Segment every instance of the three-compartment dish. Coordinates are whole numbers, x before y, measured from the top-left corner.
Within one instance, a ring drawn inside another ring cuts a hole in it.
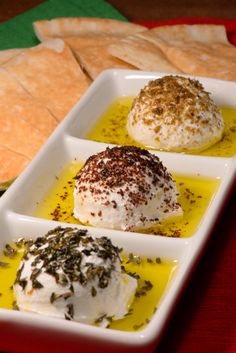
[[[112,142],[119,144],[121,132],[113,126],[111,130],[119,137],[117,141],[110,140],[110,144],[100,142],[98,137],[99,131],[104,131],[104,123],[98,121],[115,101],[133,98],[149,81],[165,76],[165,74],[123,70],[109,70],[101,74],[48,140],[30,165],[13,184],[0,200],[1,248],[23,237],[27,239],[41,237],[56,227],[73,227],[73,229],[87,229],[89,235],[102,239],[106,237],[110,239],[116,248],[122,249],[121,256],[122,265],[128,274],[138,274],[139,284],[138,294],[130,305],[130,309],[120,321],[112,320],[106,315],[94,318],[93,325],[73,321],[71,301],[67,305],[69,320],[24,311],[10,310],[12,303],[8,303],[1,311],[2,333],[5,337],[3,349],[17,351],[12,341],[8,338],[12,329],[22,351],[22,332],[30,333],[32,339],[37,340],[36,351],[41,351],[45,344],[55,350],[74,350],[79,346],[81,350],[102,352],[123,351],[150,352],[154,350],[174,306],[210,235],[211,230],[229,192],[235,173],[235,156],[226,156],[218,157],[151,150],[152,155],[157,156],[172,175],[176,183],[179,195],[179,202],[183,209],[183,217],[158,227],[150,225],[145,229],[132,222],[117,229],[124,219],[119,219],[114,227],[107,223],[98,222],[93,226],[89,225],[95,216],[90,208],[90,221],[84,218],[82,225],[73,215],[73,187],[79,181],[75,177],[84,162],[93,155],[113,150]],[[198,77],[199,80],[218,106],[236,108],[232,94],[236,87],[236,83]],[[97,297],[98,288],[92,286],[86,296]],[[57,303],[57,295],[51,290],[51,304]],[[99,327],[104,320],[109,321],[109,328]],[[70,299],[71,293],[58,300],[64,302]],[[141,178],[142,168],[134,171]],[[98,209],[97,213],[100,218],[104,210]],[[26,288],[22,281],[19,276],[22,290]],[[12,289],[9,289],[9,297],[13,298]],[[113,202],[112,212],[117,210]],[[105,154],[105,160],[110,159],[109,155]],[[109,138],[109,133],[105,132],[105,136]],[[144,160],[148,159],[146,151]],[[154,162],[150,161],[151,169]],[[114,163],[112,169],[117,169]],[[126,163],[123,168],[129,167]],[[176,202],[175,209],[179,208]],[[106,120],[105,127],[109,125]]]

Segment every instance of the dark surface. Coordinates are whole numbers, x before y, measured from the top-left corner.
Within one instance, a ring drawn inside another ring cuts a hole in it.
[[[183,17],[210,17],[230,19],[236,18],[236,0],[198,0],[194,1],[190,0],[123,0],[109,0],[108,2],[110,3],[122,13],[131,20],[145,20],[145,21],[173,19]]]
[[[0,0],[0,22],[3,22],[8,20],[22,13],[39,4],[43,2],[42,0],[9,0]]]
[[[136,20],[152,21],[172,19],[183,17],[199,17],[204,18],[212,17],[217,18],[232,19],[236,18],[236,0],[198,0],[200,1],[185,0],[112,0],[108,1],[111,4],[129,19],[133,21]],[[5,21],[43,2],[42,0],[0,0],[0,22]]]

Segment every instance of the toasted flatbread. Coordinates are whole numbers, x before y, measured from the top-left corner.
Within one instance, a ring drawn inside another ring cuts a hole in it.
[[[117,42],[121,37],[118,38],[116,35],[110,34],[106,34],[102,33],[96,34],[91,32],[89,35],[82,35],[75,37],[67,37],[63,39],[70,47],[76,58],[86,73],[94,80],[103,70],[111,68],[134,69],[136,68],[134,66],[115,57],[110,54],[108,50],[108,45]]]
[[[26,167],[29,164],[30,160],[24,156],[16,152],[12,151],[7,148],[0,145],[0,166],[1,164],[0,173],[0,189],[2,189],[3,183],[7,183],[11,180],[15,179]]]
[[[139,34],[139,36],[148,40],[158,46],[166,56],[174,65],[187,74],[211,77],[226,80],[236,80],[236,48],[228,42],[224,27],[220,26],[192,25],[180,25],[178,26],[171,26],[159,27],[149,31]]]
[[[7,50],[1,50],[0,53],[0,65],[4,64],[5,63],[15,56],[19,54],[19,53],[23,51],[23,49],[9,49]]]
[[[128,22],[113,19],[93,18],[80,18],[58,18],[50,20],[45,20],[37,21],[33,23],[34,30],[37,36],[40,41],[48,40],[50,38],[61,38],[74,36],[81,35],[87,35],[92,32],[93,33],[102,33],[106,34],[108,33],[113,34],[117,36],[126,34],[128,35],[140,32],[147,29],[146,27]]]
[[[83,48],[97,46],[107,46],[111,44],[116,42],[126,36],[118,36],[111,34],[107,34],[101,33],[97,34],[97,33],[92,32],[86,35],[81,35],[69,37],[64,37],[63,39],[69,46],[72,50],[73,51],[78,50],[82,50]]]
[[[44,43],[24,51],[7,62],[4,67],[22,86],[26,90],[35,98],[37,98],[41,105],[45,107],[56,117],[58,121],[62,120],[88,87],[88,82],[86,77],[72,53],[69,47],[61,39],[56,39]]]
[[[100,74],[103,70],[112,68],[131,69],[135,69],[134,66],[115,57],[110,54],[107,47],[101,45],[95,46],[88,47],[83,48],[83,50],[75,50],[74,53],[83,68],[93,80]]]
[[[225,80],[229,80],[236,81],[236,58],[232,58],[224,56],[218,54],[214,48],[211,50],[203,45],[198,44],[198,45],[195,44],[186,46],[182,45],[181,47],[175,46],[170,46],[164,43],[159,45],[160,47],[169,59],[181,70],[187,74],[193,75],[204,76]]]
[[[182,25],[162,26],[156,27],[147,31],[140,33],[139,36],[143,38],[152,41],[155,45],[157,37],[158,38],[169,43],[175,43],[179,41],[183,42],[189,42],[196,41],[205,44],[205,45],[218,43],[225,44],[229,44],[227,37],[226,31],[224,26],[220,25],[215,25],[198,24],[194,25]]]
[[[29,159],[32,159],[46,140],[46,138],[39,130],[35,128],[24,120],[14,115],[9,113],[8,107],[0,106],[1,113],[0,116],[0,127],[1,125],[0,134],[0,145],[7,148],[24,156]]]
[[[9,116],[14,116],[17,118],[25,120],[28,123],[43,134],[46,138],[50,135],[56,127],[58,123],[54,116],[45,108],[41,105],[39,101],[31,96],[4,68],[0,68],[0,108],[1,106],[0,113],[2,117],[4,113],[4,119],[8,119]]]
[[[136,36],[130,36],[122,39],[118,42],[109,46],[109,52],[114,56],[140,69],[150,71],[155,71],[176,73],[180,73],[181,71],[171,63],[157,46],[140,37],[135,35]]]

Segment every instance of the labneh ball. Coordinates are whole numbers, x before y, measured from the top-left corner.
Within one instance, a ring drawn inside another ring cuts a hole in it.
[[[136,141],[143,145],[167,151],[186,152],[200,151],[209,147],[221,139],[224,127],[224,121],[218,108],[210,97],[209,93],[205,91],[202,85],[198,80],[172,75],[150,81],[140,92],[134,100],[133,104],[128,117],[127,128],[129,135]]]
[[[21,311],[29,311],[49,316],[66,319],[88,324],[93,324],[105,327],[113,320],[123,318],[128,312],[137,288],[137,279],[127,273],[121,268],[120,249],[113,245],[108,237],[96,238],[88,234],[86,230],[79,230],[75,228],[63,228],[59,227],[52,230],[45,235],[31,242],[20,264],[14,287],[17,305]]]
[[[132,146],[122,146],[120,147],[108,148],[104,151],[90,157],[77,175],[74,192],[74,217],[78,219],[83,223],[95,226],[107,228],[133,231],[148,228],[162,221],[174,216],[182,215],[182,210],[177,201],[177,192],[175,184],[171,176],[158,157],[143,149]]]

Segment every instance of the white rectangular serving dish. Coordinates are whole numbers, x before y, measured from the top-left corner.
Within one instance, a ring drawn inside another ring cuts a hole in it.
[[[0,350],[14,352],[43,352],[47,345],[47,351],[71,352],[75,351],[88,352],[152,352],[155,348],[171,313],[210,235],[210,232],[230,190],[235,174],[236,167],[235,158],[204,157],[151,151],[159,157],[171,172],[208,177],[220,178],[220,185],[195,234],[189,238],[171,238],[80,226],[76,227],[86,228],[93,234],[99,236],[104,235],[110,237],[115,244],[121,247],[126,251],[137,253],[142,256],[154,257],[158,256],[178,261],[178,270],[166,289],[156,312],[148,325],[142,330],[135,332],[116,331],[91,326],[69,321],[45,317],[40,315],[0,309]],[[36,203],[40,202],[58,174],[68,162],[76,158],[83,161],[93,154],[103,150],[108,145],[82,139],[97,119],[114,99],[123,95],[135,95],[151,79],[161,77],[165,73],[151,73],[138,71],[120,70],[108,70],[97,78],[85,94],[55,131],[26,170],[22,173],[7,191],[0,199],[0,226],[1,230],[0,247],[22,236],[27,237],[36,237],[43,234],[61,223],[32,217]],[[212,93],[213,98],[217,104],[236,108],[233,93],[236,89],[236,83],[204,78],[199,78],[206,90]]]

